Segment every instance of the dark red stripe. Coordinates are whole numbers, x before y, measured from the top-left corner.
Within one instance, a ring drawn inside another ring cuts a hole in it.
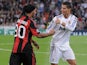
[[[32,53],[32,65],[36,65],[36,61],[34,53]]]
[[[13,52],[13,53],[17,53],[18,46],[20,41],[18,37],[17,36],[14,43]]]

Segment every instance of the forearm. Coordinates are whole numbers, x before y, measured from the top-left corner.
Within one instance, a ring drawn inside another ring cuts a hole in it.
[[[53,34],[45,33],[41,33],[36,37],[41,38],[47,37],[52,35]]]
[[[61,24],[64,29],[65,27],[65,29],[70,31],[74,31],[74,30],[76,26],[76,24],[72,25],[73,24],[67,24],[63,22],[61,23],[63,24]]]

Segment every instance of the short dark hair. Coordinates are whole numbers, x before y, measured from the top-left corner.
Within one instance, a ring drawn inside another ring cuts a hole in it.
[[[27,13],[31,13],[36,7],[34,5],[28,4],[29,5],[25,5],[23,8],[23,12],[24,14]]]
[[[63,2],[62,4],[67,6],[67,8],[72,8],[72,6],[70,2]]]

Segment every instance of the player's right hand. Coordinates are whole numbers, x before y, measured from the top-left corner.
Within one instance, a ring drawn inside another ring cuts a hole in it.
[[[53,35],[55,33],[54,29],[52,29],[49,31],[49,35]]]
[[[57,18],[55,22],[56,24],[60,24],[61,23],[59,19]]]

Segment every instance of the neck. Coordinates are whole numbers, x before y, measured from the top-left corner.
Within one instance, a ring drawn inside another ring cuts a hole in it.
[[[65,14],[64,17],[67,18],[68,18],[70,14]]]
[[[63,15],[65,16],[63,17],[68,18],[69,17],[71,13],[69,12]]]
[[[25,14],[30,18],[32,17],[32,14],[30,12],[29,14]]]

